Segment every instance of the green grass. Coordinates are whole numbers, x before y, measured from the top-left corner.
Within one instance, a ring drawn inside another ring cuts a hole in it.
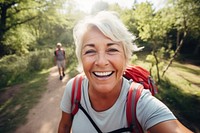
[[[34,73],[42,70],[43,69],[47,69],[52,66],[53,66],[53,54],[53,50],[49,49],[43,49],[45,50],[40,50],[32,52],[29,53],[22,56],[12,55],[4,56],[4,57],[0,59],[0,79],[1,83],[0,86],[0,90],[5,87],[17,84],[21,84],[21,83],[26,81],[27,79],[25,78],[31,74],[29,73]],[[52,55],[52,56],[48,56],[51,55]]]
[[[200,117],[200,79],[200,67],[185,63],[186,64],[181,64],[177,62],[174,62],[167,72],[165,77],[163,81],[161,83],[159,88],[160,88],[159,98],[169,106],[184,125],[191,129],[196,133],[200,133],[200,121],[199,123]]]
[[[26,120],[25,118],[28,113],[29,109],[31,109],[39,100],[41,96],[46,89],[45,87],[47,83],[47,77],[49,73],[49,70],[45,70],[45,71],[34,73],[31,74],[27,79],[26,83],[23,83],[22,87],[20,89],[14,97],[12,97],[8,100],[2,105],[0,107],[0,127],[0,132],[4,133],[8,133],[14,131],[15,128],[21,124],[26,122]]]
[[[159,92],[157,96],[155,97],[157,97],[167,105],[181,122],[186,126],[192,130],[196,132],[195,133],[199,132],[200,128],[199,130],[200,125],[199,122],[200,118],[199,113],[200,115],[200,97],[194,94],[183,91],[179,86],[172,83],[168,80],[162,80],[160,84],[159,85]]]
[[[167,70],[167,77],[173,84],[177,84],[180,89],[185,92],[188,93],[196,95],[199,97],[200,97],[200,79],[199,81],[200,75],[200,67],[195,66],[188,64],[180,64],[176,62],[174,64],[173,62],[172,68],[171,66],[168,72]]]

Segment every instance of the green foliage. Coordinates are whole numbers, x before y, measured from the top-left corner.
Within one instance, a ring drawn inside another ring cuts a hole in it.
[[[147,55],[146,59],[147,61],[153,63],[151,64],[155,64],[155,61],[156,63],[154,56],[150,54],[151,55]]]
[[[193,33],[195,33],[199,32],[200,20],[199,10],[200,8],[200,2],[199,2],[192,0],[176,0],[173,8],[171,8],[171,12],[173,12],[175,20],[175,25],[179,31],[188,30],[193,31]]]
[[[137,29],[139,32],[139,36],[142,40],[146,40],[150,38],[151,38],[152,34],[153,34],[151,29],[151,25],[153,18],[153,12],[152,5],[148,3],[142,3],[137,5],[136,4],[136,8],[133,12]]]
[[[135,20],[134,15],[132,10],[125,9],[127,10],[123,10],[123,13],[121,10],[122,14],[121,12],[121,18],[122,20],[129,30],[131,32],[136,36],[138,36],[139,33],[138,32],[136,24],[137,25],[135,22]]]
[[[24,59],[19,57],[15,55],[11,55],[13,56],[7,56],[2,59],[1,58],[0,65],[1,63],[0,68],[0,75],[1,75],[0,77],[1,85],[0,87],[3,87],[10,84],[14,80],[20,80],[19,76],[25,72],[26,68],[26,66],[24,69],[24,65],[28,65],[23,63],[24,61]]]
[[[162,40],[166,35],[167,32],[171,25],[172,24],[167,21],[166,21],[160,12],[155,12],[152,7],[152,4],[148,3],[140,3],[142,4],[137,4],[134,10],[133,11],[133,15],[135,22],[134,22],[139,32],[138,36],[142,39],[140,40],[151,42],[148,44],[154,44],[152,45],[153,49],[159,48],[158,47],[158,45],[162,45]]]
[[[0,82],[1,80],[0,88],[3,87],[11,85],[19,82],[23,82],[31,73],[39,71],[45,68],[48,68],[53,65],[53,54],[52,50],[48,49],[41,51],[36,51],[23,56],[19,56],[15,55],[6,56],[0,60]],[[52,53],[52,56],[48,56],[51,55]]]
[[[72,46],[67,48],[66,47],[66,51],[67,55],[66,56],[67,68],[69,76],[72,77],[77,74],[78,74],[78,72],[76,68],[77,68],[78,62],[78,61],[75,54],[75,45]]]
[[[32,30],[32,34],[34,34],[39,45],[45,46],[45,45],[49,46],[54,45],[58,42],[66,43],[70,43],[70,45],[73,41],[72,36],[72,28],[74,24],[74,19],[75,15],[73,16],[72,16],[65,14],[58,14],[60,13],[54,10],[52,11],[51,9],[51,11],[43,13],[41,13],[41,17],[34,21],[29,24],[34,25],[34,26],[30,28],[34,29]]]
[[[30,54],[29,53],[28,60],[28,66],[27,70],[31,72],[33,71],[37,71],[41,70],[45,68],[50,68],[48,67],[52,66],[53,55],[51,50],[47,49],[46,50],[40,51],[35,51]],[[52,54],[52,56],[48,56],[51,54]]]
[[[30,32],[29,28],[25,26],[21,26],[23,27],[18,27],[14,29],[12,29],[7,32],[6,33],[4,37],[5,37],[4,41],[3,42],[6,46],[12,48],[13,51],[15,51],[15,54],[20,55],[30,52],[28,50],[31,45],[33,45],[36,40],[35,36],[33,36]]]
[[[135,62],[138,58],[136,54],[134,54],[131,58],[131,64],[134,64]]]
[[[160,49],[157,49],[156,53],[156,59],[155,57],[153,54],[153,52],[150,52],[152,53],[146,56],[146,61],[147,61],[151,63],[151,67],[150,70],[154,67],[156,66],[160,69],[158,70],[163,70],[164,67],[166,63],[166,60],[170,58],[172,55],[173,57],[174,51],[170,49],[166,49],[165,47],[161,47]],[[157,58],[158,62],[156,62],[156,60]],[[158,74],[160,74],[159,72]]]
[[[74,19],[77,15],[65,14],[63,4],[66,0],[46,0],[42,1],[28,0],[18,1],[20,0],[13,0],[11,1],[1,1],[0,11],[2,12],[1,16],[0,27],[0,46],[1,50],[0,56],[12,54],[18,54],[18,55],[26,53],[31,50],[35,50],[35,45],[39,43],[39,45],[48,44],[50,45],[55,44],[58,42],[68,42],[72,43],[72,39],[71,29],[74,24]],[[68,36],[62,37],[67,34]]]

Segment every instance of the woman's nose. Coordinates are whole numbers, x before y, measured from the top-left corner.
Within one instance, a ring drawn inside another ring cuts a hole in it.
[[[106,66],[108,64],[108,60],[105,53],[99,53],[96,58],[95,64],[99,66]]]

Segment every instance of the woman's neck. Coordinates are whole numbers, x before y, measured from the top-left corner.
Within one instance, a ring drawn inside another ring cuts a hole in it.
[[[104,111],[110,108],[114,105],[118,98],[120,94],[122,86],[122,80],[119,84],[121,85],[115,85],[117,86],[113,89],[112,90],[111,92],[105,93],[100,93],[96,91],[96,90],[89,87],[89,98],[91,103],[91,107],[92,106],[94,110],[99,111]]]

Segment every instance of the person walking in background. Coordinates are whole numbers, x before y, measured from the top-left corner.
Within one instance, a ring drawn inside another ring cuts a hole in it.
[[[134,37],[116,15],[111,12],[105,11],[101,11],[96,16],[88,17],[76,25],[73,31],[76,48],[76,53],[79,63],[79,68],[83,69],[79,72],[84,72],[84,77],[81,86],[81,97],[80,101],[74,100],[77,104],[79,109],[74,116],[73,113],[73,103],[70,99],[74,99],[72,94],[76,93],[71,89],[78,81],[73,77],[67,84],[60,106],[62,111],[62,115],[59,126],[58,133],[70,133],[71,130],[74,133],[113,133],[125,131],[126,132],[132,132],[136,133],[135,125],[128,125],[126,113],[127,106],[126,102],[129,89],[132,83],[123,76],[125,70],[128,65],[133,51],[134,51],[133,42]],[[136,117],[143,133],[149,131],[152,133],[191,133],[191,131],[181,124],[167,106],[151,94],[149,90],[143,89],[135,107],[136,113],[132,112]]]
[[[55,63],[58,67],[59,77],[61,81],[65,75],[65,60],[66,62],[65,52],[63,48],[62,49],[62,44],[61,43],[57,43],[57,47],[55,51],[54,52],[54,56],[55,54],[54,59]]]

